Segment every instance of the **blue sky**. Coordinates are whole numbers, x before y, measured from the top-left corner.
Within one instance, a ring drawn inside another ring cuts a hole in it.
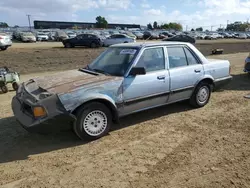
[[[31,20],[49,20],[72,21],[95,22],[96,16],[100,15],[105,17],[109,23],[132,23],[144,25],[150,22],[157,21],[158,23],[175,22],[181,23],[186,30],[186,24],[189,29],[201,26],[206,29],[210,29],[212,25],[214,29],[220,26],[225,27],[228,19],[230,23],[236,21],[246,21],[250,16],[250,0],[43,0],[36,1],[38,0],[0,0],[0,13],[1,11],[0,21],[4,21],[12,25],[26,26],[28,23],[26,14],[31,14]]]

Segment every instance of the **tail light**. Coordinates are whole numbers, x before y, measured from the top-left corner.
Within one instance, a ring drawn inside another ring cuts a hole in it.
[[[2,35],[1,37],[0,35],[0,39],[3,39]]]

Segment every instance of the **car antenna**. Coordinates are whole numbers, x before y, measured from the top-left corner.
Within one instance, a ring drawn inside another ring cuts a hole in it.
[[[153,35],[150,36],[144,40],[143,44],[141,45],[145,45],[146,41],[150,39],[152,36]]]

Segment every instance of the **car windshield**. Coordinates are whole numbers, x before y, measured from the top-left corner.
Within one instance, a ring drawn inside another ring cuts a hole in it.
[[[124,76],[124,75],[129,67],[136,56],[139,50],[138,48],[116,47],[110,47],[105,51],[90,64],[88,65],[88,69],[96,72],[103,73],[108,75],[117,76]]]

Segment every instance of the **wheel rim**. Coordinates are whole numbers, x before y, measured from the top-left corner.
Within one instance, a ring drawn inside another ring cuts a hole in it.
[[[97,110],[89,113],[85,118],[83,123],[83,127],[86,133],[90,135],[91,136],[98,136],[102,134],[105,130],[107,127],[108,123],[106,114],[104,112]]]
[[[207,102],[209,95],[209,88],[206,86],[204,86],[200,88],[197,94],[197,101],[201,104],[203,104]]]

